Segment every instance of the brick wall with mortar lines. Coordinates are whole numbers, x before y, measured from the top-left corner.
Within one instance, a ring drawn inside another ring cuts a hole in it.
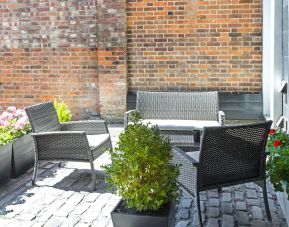
[[[127,80],[127,62],[126,57],[127,53],[126,48],[127,43],[126,40],[126,0],[99,0],[98,15],[99,24],[98,29],[99,38],[98,43],[98,65],[99,85],[99,89],[100,111],[103,117],[109,119],[118,119],[118,121],[123,121],[123,114],[126,110]]]
[[[128,91],[145,90],[217,90],[230,93],[261,93],[262,51],[262,0],[168,0],[164,1],[150,0],[127,0],[127,8],[128,68]]]
[[[0,104],[2,110],[8,106],[15,105],[22,107],[36,103],[54,99],[62,100],[71,107],[76,119],[84,117],[89,112],[105,112],[113,111],[116,115],[121,115],[124,108],[116,107],[108,103],[102,104],[106,92],[109,82],[116,87],[124,87],[116,76],[116,81],[105,81],[106,73],[116,71],[125,74],[126,63],[123,59],[123,54],[102,61],[102,51],[109,47],[106,51],[112,54],[119,53],[119,47],[125,47],[125,20],[121,20],[125,15],[123,0],[112,1],[78,0],[65,1],[49,0],[44,0],[40,2],[36,0],[1,1],[0,12]],[[112,99],[124,103],[125,95],[112,97]],[[100,86],[104,86],[100,93]]]

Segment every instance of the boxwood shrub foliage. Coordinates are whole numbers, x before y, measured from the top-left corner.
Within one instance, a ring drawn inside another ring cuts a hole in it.
[[[165,204],[173,200],[178,198],[179,194],[176,179],[179,174],[179,170],[178,166],[173,165],[170,161],[172,157],[171,149],[171,145],[169,141],[161,136],[158,127],[151,127],[147,124],[143,124],[139,119],[139,116],[135,114],[132,118],[133,122],[125,131],[120,134],[119,141],[116,148],[110,152],[112,162],[110,165],[106,165],[105,168],[108,174],[107,181],[111,186],[116,188],[119,194],[123,199],[127,208],[132,208],[138,211],[157,210]]]

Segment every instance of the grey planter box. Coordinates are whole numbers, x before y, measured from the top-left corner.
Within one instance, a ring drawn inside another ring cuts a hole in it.
[[[0,185],[2,185],[9,181],[10,179],[11,166],[12,150],[12,143],[9,143],[9,144],[2,146],[0,146]]]
[[[119,206],[122,202],[122,199],[116,206],[111,213],[112,220],[113,224],[114,227],[173,227],[174,225],[175,208],[175,204],[173,201],[170,205],[169,209],[166,210],[166,215],[150,215],[134,214],[117,212]]]
[[[288,225],[289,225],[289,200],[287,199],[288,197],[287,193],[284,191],[285,192],[276,192],[277,198],[279,202],[280,206],[285,218]],[[285,186],[284,189],[285,190]]]
[[[34,142],[32,136],[28,134],[16,139],[12,142],[12,157],[11,174],[11,178],[15,178],[19,176],[24,173],[33,166],[34,162]]]

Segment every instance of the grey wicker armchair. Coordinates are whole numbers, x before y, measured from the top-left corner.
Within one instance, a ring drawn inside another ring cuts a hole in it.
[[[58,119],[56,111],[52,102],[43,103],[35,105],[25,108],[28,117],[33,131],[32,135],[35,143],[35,162],[32,183],[34,185],[36,180],[39,160],[40,161],[44,160],[77,161],[89,162],[91,167],[92,181],[92,189],[96,190],[96,179],[93,161],[101,155],[105,150],[112,148],[111,140],[107,126],[105,122],[100,120],[96,121],[73,121],[61,124]]]
[[[265,150],[267,137],[272,121],[267,121],[262,123],[245,125],[233,126],[205,127],[203,133],[200,150],[199,152],[185,152],[177,147],[173,148],[173,163],[180,164],[180,174],[178,181],[184,189],[196,198],[196,205],[198,216],[199,226],[203,226],[200,208],[200,199],[199,192],[212,189],[219,189],[223,187],[250,182],[254,182],[261,186],[263,191],[264,202],[268,220],[271,220],[267,196],[266,186],[265,167],[266,155]]]

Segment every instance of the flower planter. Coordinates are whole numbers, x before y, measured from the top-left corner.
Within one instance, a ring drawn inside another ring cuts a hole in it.
[[[127,210],[123,211],[122,206],[123,208],[123,200],[121,200],[116,206],[111,213],[112,220],[113,224],[114,227],[170,227],[174,226],[175,207],[175,203],[173,202],[164,207],[161,211],[157,212],[149,212],[151,213],[146,212],[142,213],[143,212],[132,212],[132,210]]]
[[[287,193],[285,192],[276,192],[277,198],[281,207],[283,213],[287,223],[289,226],[289,202],[287,198]]]
[[[284,191],[285,192],[276,192],[276,195],[282,211],[286,220],[286,221],[289,226],[289,200],[287,199],[288,197],[287,193],[285,191],[285,187],[282,183]]]
[[[33,166],[34,162],[34,144],[32,136],[28,134],[15,139],[12,143],[12,157],[11,174],[11,178],[15,178],[19,176],[24,173]]]
[[[2,146],[0,146],[0,185],[2,185],[9,181],[10,179],[11,164],[12,152],[12,143],[9,143],[9,144]]]

